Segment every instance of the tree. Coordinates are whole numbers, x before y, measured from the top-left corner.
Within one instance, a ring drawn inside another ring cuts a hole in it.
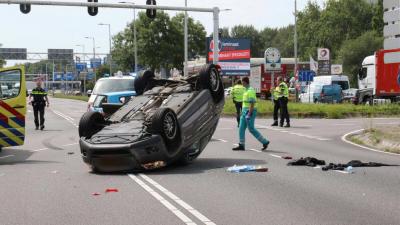
[[[381,36],[383,36],[384,23],[383,16],[384,18],[383,13],[384,9],[383,8],[383,0],[378,0],[378,2],[375,6],[374,4],[374,15],[372,19],[372,28]]]
[[[369,31],[357,38],[345,41],[339,51],[338,54],[339,61],[343,64],[345,74],[348,74],[353,87],[357,85],[357,77],[358,71],[361,67],[361,63],[366,56],[373,55],[378,49],[382,48],[383,42],[383,37],[379,35],[376,31]]]
[[[231,30],[231,37],[234,38],[249,38],[251,41],[251,57],[263,57],[265,48],[263,51],[264,46],[259,31],[256,29],[251,25],[235,25]]]
[[[171,19],[167,13],[160,11],[154,20],[148,19],[145,13],[139,13],[139,17],[136,21],[138,52],[139,59],[138,63],[154,70],[164,68],[168,71],[172,68],[182,69],[184,58],[183,34],[184,14],[178,14]],[[119,33],[113,38],[114,42],[114,47],[112,52],[114,61],[124,70],[129,70],[133,67],[134,59],[133,22],[123,31]],[[190,18],[188,20],[189,58],[193,58],[199,55],[205,55],[205,41],[206,33],[202,24]]]
[[[96,70],[96,78],[98,79],[104,77],[105,74],[109,74],[111,77],[110,72],[110,70],[109,65],[105,64],[103,64],[98,68]]]

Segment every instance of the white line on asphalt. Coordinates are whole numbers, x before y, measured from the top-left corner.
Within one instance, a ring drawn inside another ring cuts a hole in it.
[[[356,124],[353,123],[344,123],[340,124],[333,124],[333,126],[352,126]]]
[[[74,145],[78,145],[80,143],[74,143],[70,144],[62,145],[62,147],[73,146]]]
[[[72,118],[61,113],[57,111],[53,110],[52,111],[52,112],[66,120],[77,128],[80,127],[74,122],[74,118],[73,120]]]
[[[359,147],[367,150],[376,152],[381,153],[392,155],[400,156],[400,154],[393,153],[389,152],[385,152],[380,150],[375,149],[360,145],[347,140],[347,137],[354,134],[364,131],[366,129],[358,129],[360,130],[353,131],[343,135],[341,139],[343,142]]]
[[[38,152],[42,151],[49,150],[49,148],[41,148],[43,149],[32,150],[32,152]]]
[[[188,217],[163,197],[155,191],[149,186],[137,177],[136,175],[132,174],[128,174],[128,176],[138,184],[149,193],[162,204],[169,210],[173,213],[181,220],[186,224],[190,225],[194,225],[197,223],[195,223]]]
[[[262,151],[260,150],[252,149],[248,149],[248,150],[260,153],[262,153]]]
[[[270,156],[278,158],[283,158],[281,156],[273,154],[270,154]]]
[[[223,139],[214,139],[225,143],[226,143],[229,142]]]
[[[0,159],[12,157],[16,156],[14,155],[8,155],[4,156],[1,156]]]
[[[349,174],[349,172],[345,171],[337,170],[333,170],[336,172],[345,174]]]
[[[174,194],[149,177],[143,174],[139,174],[140,176],[155,187],[174,201],[202,222],[207,225],[216,225],[213,222],[198,211],[182,200]]]
[[[233,130],[235,128],[217,128],[217,130]]]

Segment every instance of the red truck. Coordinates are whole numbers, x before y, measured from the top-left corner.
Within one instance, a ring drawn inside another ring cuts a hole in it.
[[[400,49],[393,49],[391,50],[380,50],[375,53],[375,55],[366,57],[363,62],[358,77],[358,82],[359,88],[356,99],[356,103],[372,104],[380,99],[385,99],[394,102],[400,100]]]
[[[254,88],[259,96],[264,99],[270,96],[272,73],[270,72],[265,72],[264,65],[265,64],[260,64],[262,65],[253,65],[251,68],[250,82],[250,86]],[[287,65],[283,64],[281,66],[281,70],[279,71],[274,72],[274,75],[275,79],[279,76],[286,78],[287,70]]]

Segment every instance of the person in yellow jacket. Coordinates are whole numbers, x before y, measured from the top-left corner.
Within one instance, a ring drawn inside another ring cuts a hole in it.
[[[283,127],[284,122],[286,119],[286,123],[285,127],[290,127],[290,117],[288,111],[289,90],[288,85],[283,81],[282,77],[279,77],[278,81],[279,85],[279,95],[280,111],[281,109],[280,116],[280,127]]]
[[[262,145],[262,149],[263,151],[267,149],[270,142],[265,138],[262,135],[255,127],[255,120],[257,112],[257,104],[256,91],[249,86],[249,78],[247,77],[242,78],[242,83],[246,90],[243,95],[243,107],[241,116],[240,120],[239,131],[239,138],[240,138],[238,146],[231,150],[238,151],[245,151],[245,132],[248,127],[250,132]]]
[[[231,94],[236,110],[237,121],[237,125],[239,128],[240,118],[240,117],[242,109],[243,95],[245,91],[245,88],[244,88],[240,79],[239,79],[235,82],[235,86],[232,87]]]
[[[270,126],[278,126],[278,113],[280,109],[280,104],[279,100],[280,94],[280,89],[278,85],[280,82],[279,77],[277,77],[276,80],[276,86],[271,92],[273,96],[274,107],[273,116],[274,123]]]

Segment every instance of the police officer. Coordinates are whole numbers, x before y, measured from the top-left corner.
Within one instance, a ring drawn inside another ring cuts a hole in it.
[[[235,82],[235,86],[232,87],[231,93],[236,110],[237,120],[238,127],[239,127],[240,121],[240,117],[242,109],[243,95],[245,91],[245,88],[244,88],[240,79],[239,79]]]
[[[272,91],[274,105],[273,118],[274,121],[272,125],[270,126],[278,126],[278,112],[280,109],[280,104],[279,100],[280,94],[280,87],[277,85]],[[276,84],[279,84],[279,77],[277,77],[276,80]]]
[[[288,110],[288,109],[289,89],[287,84],[283,81],[282,77],[280,77],[278,78],[279,88],[279,95],[280,111],[281,109],[280,116],[280,127],[283,127],[284,122],[286,119],[286,123],[285,127],[290,127],[290,120]]]
[[[41,87],[42,82],[39,78],[36,83],[37,87],[33,89],[29,97],[29,102],[33,107],[34,115],[34,119],[36,130],[38,130],[40,125],[40,129],[43,130],[45,126],[44,125],[45,120],[44,117],[45,110],[45,106],[49,107],[49,101],[47,96],[47,92]]]
[[[240,119],[239,132],[240,141],[238,146],[231,150],[238,151],[245,151],[245,132],[248,127],[250,132],[258,141],[262,143],[262,150],[266,150],[270,142],[262,136],[259,132],[255,127],[255,120],[257,112],[256,93],[254,89],[249,86],[249,78],[245,76],[242,80],[242,83],[245,88],[245,91],[243,95],[243,107],[241,117]]]

